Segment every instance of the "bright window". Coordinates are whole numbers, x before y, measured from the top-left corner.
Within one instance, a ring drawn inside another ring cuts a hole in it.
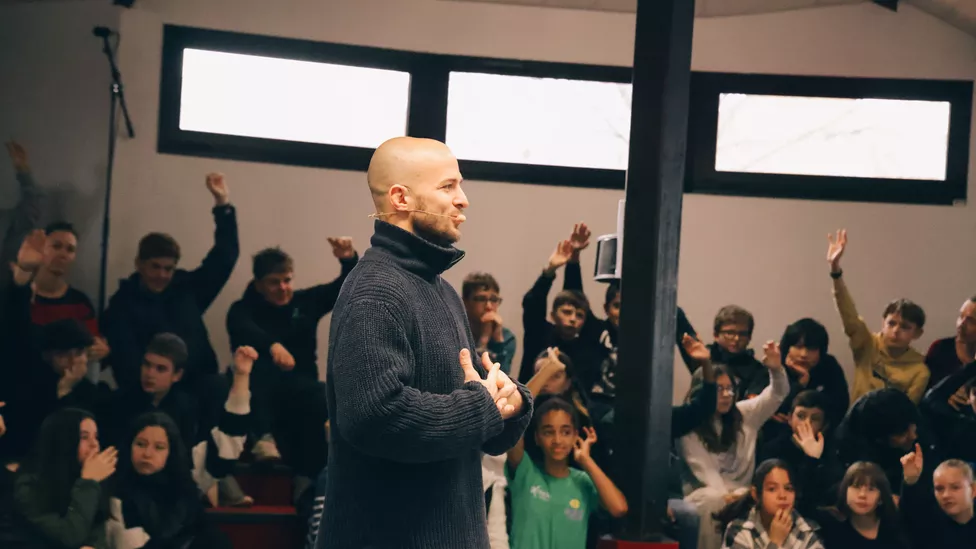
[[[950,103],[935,101],[776,96],[767,95],[720,94],[715,171],[729,172],[926,180],[946,180]]]
[[[475,73],[451,72],[447,111],[447,143],[459,159],[522,164],[625,170],[627,166],[631,110],[631,85],[616,83]]]
[[[374,148],[387,139],[406,134],[410,79],[407,72],[228,53],[186,48],[183,55],[182,84],[179,127],[184,130],[302,142]]]

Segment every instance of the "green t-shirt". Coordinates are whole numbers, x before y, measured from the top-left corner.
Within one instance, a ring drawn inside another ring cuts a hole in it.
[[[506,467],[506,474],[509,478],[509,489],[512,499],[513,524],[510,543],[512,549],[585,549],[589,515],[599,507],[600,501],[595,485],[587,473],[570,467],[570,475],[565,478],[555,478],[542,471],[528,455],[524,455],[513,475],[510,467]]]

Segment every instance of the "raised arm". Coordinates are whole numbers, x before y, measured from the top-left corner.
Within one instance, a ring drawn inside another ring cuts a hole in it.
[[[342,237],[327,239],[332,248],[333,254],[341,263],[341,272],[338,278],[328,283],[315,286],[302,291],[305,300],[309,305],[309,314],[314,318],[321,318],[332,311],[343,283],[358,261],[358,255],[353,246],[352,238]]]
[[[332,427],[353,446],[365,453],[393,461],[417,463],[449,459],[481,447],[484,443],[503,432],[505,424],[491,394],[478,382],[465,382],[462,387],[447,394],[426,393],[408,385],[414,369],[403,319],[398,318],[386,303],[364,300],[350,305],[348,313],[335,320],[328,378],[333,387],[329,395],[335,399],[336,417],[332,418]],[[459,363],[457,375],[460,381],[463,372]]]
[[[213,211],[216,226],[214,244],[199,267],[191,273],[192,287],[198,307],[202,310],[206,310],[216,298],[228,280],[236,264],[239,254],[238,228],[236,218],[236,211],[229,201],[229,191],[224,176],[218,173],[207,174],[206,184],[215,200]]]
[[[758,429],[763,424],[774,414],[789,394],[790,390],[789,380],[782,363],[779,346],[776,342],[769,341],[764,346],[763,365],[769,370],[770,384],[755,398],[741,401],[736,404],[743,416],[743,422],[751,425]]]
[[[828,235],[828,244],[827,260],[830,266],[830,273],[833,280],[833,294],[835,303],[854,354],[855,361],[860,362],[860,355],[866,347],[871,346],[871,331],[863,319],[859,316],[853,299],[842,277],[843,271],[840,263],[847,244],[847,234],[845,228],[837,231],[836,235]]]
[[[671,431],[672,439],[680,438],[688,434],[715,414],[717,403],[717,390],[714,367],[712,363],[709,349],[700,341],[687,333],[683,336],[681,348],[689,357],[693,364],[698,365],[702,368],[703,382],[701,389],[685,405],[672,407]]]
[[[577,438],[574,450],[574,457],[577,463],[589,476],[593,483],[602,505],[613,517],[620,518],[628,513],[628,504],[624,495],[613,482],[596,463],[590,455],[590,448],[597,440],[596,431],[591,427],[584,427],[585,438]]]
[[[579,254],[588,247],[591,232],[584,222],[575,225],[569,240],[572,250],[571,258],[565,267],[563,289],[575,291],[585,296]],[[590,304],[580,337],[592,340],[598,340],[602,332],[600,320],[593,312],[593,303]]]
[[[17,254],[23,240],[39,223],[40,215],[40,200],[41,194],[34,180],[31,170],[26,149],[16,142],[11,141],[5,144],[20,185],[21,198],[13,210],[13,214],[0,247],[0,281],[6,283],[10,278],[10,271],[6,271],[6,266],[17,260]]]

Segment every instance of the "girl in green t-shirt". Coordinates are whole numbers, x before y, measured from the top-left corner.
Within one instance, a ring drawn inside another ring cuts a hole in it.
[[[539,462],[525,455],[523,439],[508,452],[506,469],[512,501],[513,522],[510,540],[512,549],[583,549],[586,543],[589,514],[602,505],[613,517],[621,517],[627,513],[627,503],[623,494],[599,467],[590,455],[590,449],[597,439],[595,429],[584,428],[585,437],[579,436],[579,420],[574,406],[561,398],[553,397],[538,407],[534,417],[534,438],[543,455]],[[570,456],[580,468],[570,467]]]

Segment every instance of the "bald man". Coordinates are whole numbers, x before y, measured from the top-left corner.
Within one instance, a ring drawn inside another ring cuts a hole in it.
[[[344,283],[335,306],[331,328],[326,386],[332,428],[324,512],[316,547],[323,549],[489,549],[481,471],[481,454],[502,455],[520,439],[531,417],[531,398],[525,387],[511,381],[487,356],[473,357],[475,343],[460,296],[440,275],[463,259],[464,253],[456,248],[467,202],[457,161],[445,144],[426,139],[396,138],[381,145],[372,156],[367,179],[376,210],[372,244]]]

